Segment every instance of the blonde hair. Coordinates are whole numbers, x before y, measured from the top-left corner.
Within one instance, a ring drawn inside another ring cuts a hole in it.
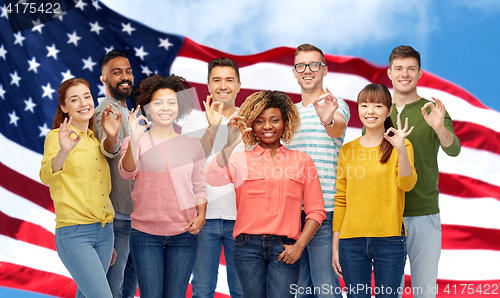
[[[247,127],[253,128],[253,125],[257,117],[265,110],[269,108],[277,108],[280,110],[284,124],[283,135],[282,133],[281,140],[287,144],[292,140],[293,136],[297,131],[300,124],[300,117],[298,109],[288,95],[283,92],[277,91],[259,91],[248,96],[240,108],[238,114],[239,116],[244,117],[244,121]],[[243,141],[247,148],[257,145],[260,142],[256,136],[253,130],[243,136]]]

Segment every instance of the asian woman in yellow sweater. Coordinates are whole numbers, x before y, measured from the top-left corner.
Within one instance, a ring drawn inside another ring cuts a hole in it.
[[[344,145],[339,154],[333,226],[333,253],[332,264],[336,273],[344,279],[347,297],[396,297],[403,291],[400,287],[406,259],[406,235],[403,221],[404,195],[414,187],[417,177],[413,163],[413,147],[406,138],[414,128],[408,129],[407,119],[402,129],[400,119],[397,120],[397,128],[394,127],[390,117],[391,111],[391,95],[385,85],[369,84],[361,90],[357,98],[359,117],[366,130],[364,135]],[[375,288],[371,286],[371,277],[373,267]]]

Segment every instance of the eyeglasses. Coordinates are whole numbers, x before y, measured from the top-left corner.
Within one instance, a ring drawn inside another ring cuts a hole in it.
[[[294,68],[297,73],[301,73],[305,72],[305,71],[308,66],[309,68],[312,72],[316,72],[320,70],[321,66],[326,66],[326,64],[325,63],[317,62],[312,62],[307,64],[305,63],[298,63],[294,65]]]

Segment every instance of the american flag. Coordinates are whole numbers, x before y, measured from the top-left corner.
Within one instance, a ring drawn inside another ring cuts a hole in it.
[[[40,182],[38,174],[43,153],[44,138],[51,127],[57,101],[57,89],[63,80],[73,77],[83,77],[89,81],[94,99],[106,95],[100,80],[99,60],[109,49],[122,49],[128,51],[136,83],[146,76],[155,73],[166,75],[173,73],[184,76],[197,91],[201,101],[209,94],[206,86],[207,62],[217,57],[227,57],[236,61],[240,68],[242,88],[237,100],[239,106],[249,94],[259,90],[281,90],[287,92],[295,102],[300,101],[300,89],[292,74],[294,48],[282,47],[249,56],[236,56],[200,45],[186,37],[159,32],[119,15],[98,1],[80,1],[64,15],[45,23],[34,20],[36,26],[20,31],[12,30],[6,5],[7,1],[0,0],[0,116],[0,286],[26,290],[62,297],[74,297],[76,286],[58,258],[54,242],[55,214],[48,188]],[[500,292],[500,173],[500,113],[488,108],[465,90],[424,70],[424,75],[419,81],[418,94],[426,98],[437,97],[442,100],[454,121],[455,131],[462,144],[462,151],[458,157],[452,158],[441,152],[439,156],[440,172],[440,204],[443,234],[442,251],[438,279],[438,297],[470,297]],[[359,58],[326,55],[329,72],[323,83],[336,95],[345,98],[353,114],[349,123],[346,142],[361,135],[361,124],[357,116],[355,100],[360,90],[368,83],[380,83],[392,86],[386,74],[387,66],[377,66]],[[225,282],[225,267],[222,259],[216,297],[229,297],[229,291]]]

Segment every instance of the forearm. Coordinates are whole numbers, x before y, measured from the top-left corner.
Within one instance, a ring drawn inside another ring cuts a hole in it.
[[[227,166],[229,159],[230,156],[235,148],[236,148],[237,144],[226,144],[222,150],[216,156],[217,165],[221,168],[223,168]]]
[[[307,219],[306,221],[302,232],[295,244],[297,246],[302,249],[306,248],[305,247],[316,232],[320,225],[316,220],[311,219]]]
[[[57,154],[52,161],[52,173],[59,171],[63,168],[64,164],[66,159],[69,154],[69,152],[62,152],[60,149]]]
[[[399,175],[402,177],[406,177],[412,174],[413,169],[409,160],[408,154],[404,145],[402,149],[396,149],[398,152],[398,157],[399,157],[398,161]]]
[[[137,143],[133,142],[129,140],[129,143],[126,150],[125,155],[122,162],[122,165],[125,170],[129,172],[132,172],[136,170],[136,166],[133,149],[135,147],[137,151]]]
[[[449,147],[453,144],[454,140],[454,137],[452,133],[444,126],[438,131],[436,131],[437,134],[440,140],[441,146],[444,147]]]
[[[198,216],[201,217],[205,218],[206,214],[207,204],[207,200],[204,198],[197,198],[197,203],[196,208]]]
[[[325,126],[325,130],[328,135],[332,138],[337,138],[341,137],[344,130],[346,126],[346,123],[343,116],[339,113],[335,112],[333,120],[333,125],[331,126]]]
[[[113,137],[106,137],[103,142],[104,151],[105,149],[108,153],[115,154],[120,150],[120,143],[117,136]]]
[[[207,129],[205,133],[200,140],[201,143],[205,154],[205,158],[209,157],[213,149],[213,143],[219,127],[218,125],[210,125]]]

